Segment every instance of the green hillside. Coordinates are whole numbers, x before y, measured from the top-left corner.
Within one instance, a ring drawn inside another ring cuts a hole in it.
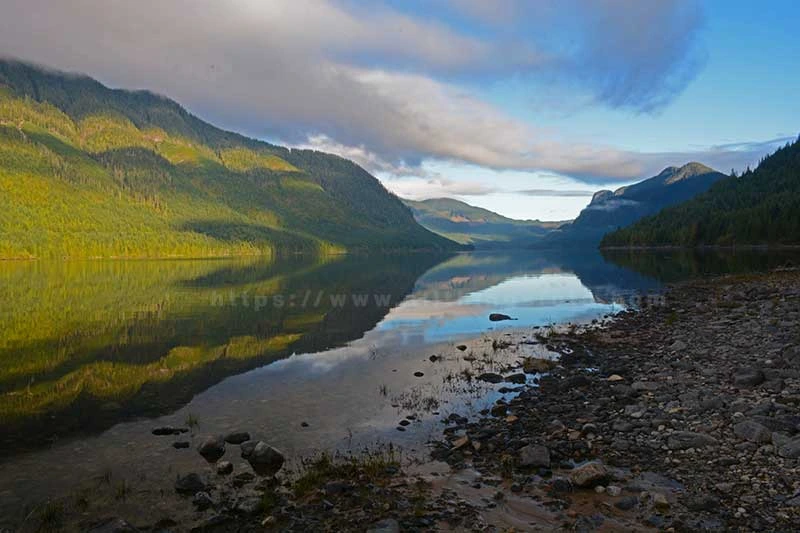
[[[690,247],[708,245],[800,245],[800,140],[780,149],[763,160],[754,172],[749,170],[739,177],[731,176],[716,183],[706,192],[689,201],[664,210],[633,225],[610,234],[603,239],[601,246],[608,247],[652,246],[677,246]]]
[[[458,243],[472,245],[479,248],[497,248],[523,246],[557,228],[567,222],[544,222],[537,220],[517,220],[508,218],[488,210],[449,198],[439,198],[420,201],[403,200],[411,209],[417,221],[428,229]]]
[[[112,90],[87,77],[54,72],[13,61],[0,61],[0,238],[0,258],[219,256],[303,252],[321,253],[353,250],[452,249],[457,245],[420,227],[400,200],[386,191],[377,179],[352,162],[333,155],[307,150],[291,150],[218,129],[194,116],[173,101],[151,93]]]

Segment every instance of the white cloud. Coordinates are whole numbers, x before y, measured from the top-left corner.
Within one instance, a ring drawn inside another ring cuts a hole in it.
[[[522,3],[505,0],[497,17],[486,24],[514,23],[514,40],[499,34],[479,38],[438,21],[397,11],[381,3],[364,6],[332,0],[228,0],[142,0],[136,3],[119,0],[0,0],[0,49],[2,53],[64,69],[85,72],[115,86],[148,89],[170,96],[212,122],[249,134],[332,151],[355,160],[372,171],[397,176],[417,176],[423,180],[402,187],[445,191],[464,186],[424,174],[421,163],[427,160],[449,161],[491,168],[531,171],[545,169],[591,181],[628,180],[653,174],[668,164],[680,164],[684,154],[640,154],[604,146],[557,140],[556,134],[514,117],[477,97],[462,80],[478,76],[487,84],[506,75],[539,76],[579,87],[607,105],[645,110],[665,104],[692,76],[692,46],[702,21],[695,1],[661,1],[615,0]],[[748,155],[740,150],[718,149],[703,162],[723,161],[726,168]],[[455,7],[480,15],[481,4],[468,0]]]

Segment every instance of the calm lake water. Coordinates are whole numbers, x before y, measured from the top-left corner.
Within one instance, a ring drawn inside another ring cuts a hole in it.
[[[391,442],[413,453],[441,429],[440,419],[452,412],[464,414],[485,408],[501,395],[497,386],[460,378],[475,367],[461,356],[433,362],[429,356],[452,353],[454,343],[494,330],[583,322],[611,315],[661,290],[664,283],[705,275],[766,269],[797,261],[796,254],[750,253],[728,254],[620,253],[608,255],[531,252],[482,254],[343,257],[318,262],[298,258],[268,264],[256,260],[40,262],[0,262],[0,516],[17,517],[29,503],[67,492],[77,481],[115,470],[170,480],[175,472],[195,469],[202,460],[193,450],[174,450],[172,438],[151,436],[154,426],[197,424],[186,438],[243,429],[296,457],[322,449],[353,449],[370,444]],[[480,360],[480,370],[501,369],[511,361],[487,356]],[[492,323],[487,316],[496,311],[518,320]],[[398,422],[410,414],[415,422],[398,432]]]

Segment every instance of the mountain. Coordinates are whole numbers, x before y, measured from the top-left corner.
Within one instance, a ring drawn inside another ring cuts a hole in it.
[[[677,246],[690,247],[706,245],[800,245],[800,138],[762,160],[755,171],[748,170],[740,177],[732,176],[718,182],[706,192],[689,201],[662,211],[654,216],[646,218],[627,228],[607,235],[602,242],[602,246]]]
[[[0,239],[0,258],[216,256],[294,252],[339,252],[348,250],[453,249],[458,245],[428,231],[415,222],[410,210],[366,171],[349,160],[316,151],[284,148],[217,128],[196,117],[172,100],[146,91],[113,90],[88,77],[52,71],[12,60],[0,60]]]
[[[700,163],[692,162],[680,167],[667,167],[657,175],[630,186],[622,187],[614,191],[602,190],[594,194],[590,203],[571,224],[563,226],[560,230],[549,235],[541,242],[546,245],[596,245],[606,233],[629,225],[644,217],[654,214],[666,207],[680,203],[706,191],[716,182],[726,176]]]
[[[446,198],[439,198],[420,201],[403,200],[406,205],[410,207],[416,220],[426,228],[455,242],[472,245],[478,248],[500,248],[523,247],[533,239],[539,239],[566,222],[544,222],[536,220],[514,220],[495,213],[457,200]]]

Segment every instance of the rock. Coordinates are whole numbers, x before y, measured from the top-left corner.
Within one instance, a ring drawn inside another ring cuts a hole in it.
[[[771,438],[771,442],[773,446],[777,449],[781,447],[790,441],[791,437],[785,434],[778,432],[773,432]]]
[[[397,520],[393,519],[385,519],[374,523],[367,529],[367,533],[400,533],[400,526]]]
[[[201,441],[197,448],[198,452],[209,462],[215,462],[225,454],[225,439],[221,436],[209,436]]]
[[[256,473],[260,475],[273,475],[279,471],[283,465],[285,458],[283,454],[276,449],[268,445],[260,440],[255,446],[247,458],[246,458]]]
[[[686,503],[687,508],[693,511],[709,511],[717,508],[720,503],[719,499],[709,494],[702,494],[688,500]]]
[[[415,371],[413,375],[416,377],[423,377],[424,375],[424,373],[420,371],[417,371],[416,373]]]
[[[509,383],[522,384],[526,383],[526,375],[523,373],[515,373],[505,377],[505,381]]]
[[[742,386],[756,386],[764,382],[765,378],[764,374],[761,370],[753,368],[741,368],[735,371],[733,379],[735,385]]]
[[[490,413],[492,416],[499,417],[503,417],[507,414],[508,406],[504,404],[498,404],[491,407]]]
[[[677,340],[670,345],[670,350],[675,351],[682,351],[687,349],[688,345],[684,342],[680,340]]]
[[[126,521],[120,518],[111,518],[87,530],[87,533],[137,533],[139,530]]]
[[[552,492],[558,494],[571,492],[573,487],[571,482],[565,478],[554,478],[551,482],[550,487]]]
[[[631,384],[631,389],[637,392],[651,392],[655,391],[659,388],[659,384],[654,382],[637,381]]]
[[[461,351],[466,351],[467,347],[468,346],[461,344],[463,345],[460,345],[456,346],[457,349]]]
[[[248,441],[240,444],[241,454],[241,458],[247,459],[251,454],[257,444],[257,441]]]
[[[650,493],[654,507],[659,510],[665,511],[669,508],[670,504],[665,494],[658,492]]]
[[[489,320],[493,322],[502,321],[515,320],[517,320],[507,315],[500,313],[491,313],[489,316]]]
[[[305,428],[309,427],[309,423],[308,423],[304,421],[305,422],[301,422],[301,427]]]
[[[639,503],[637,498],[633,496],[628,496],[621,499],[614,504],[614,506],[621,510],[626,511],[630,510],[636,507]]]
[[[606,488],[606,493],[610,496],[615,497],[620,496],[622,491],[621,487],[620,487],[616,485],[608,485]]]
[[[574,485],[582,488],[591,487],[600,483],[609,477],[609,473],[605,466],[599,463],[591,462],[576,468],[570,472],[569,477],[571,481]]]
[[[545,373],[550,371],[557,366],[557,362],[552,360],[529,357],[523,360],[523,371],[528,374]]]
[[[175,483],[175,489],[177,493],[193,495],[198,492],[204,491],[206,488],[206,484],[198,474],[194,473],[190,473],[177,479]]]
[[[262,499],[258,497],[248,497],[238,502],[235,508],[237,512],[250,516],[255,515],[261,512],[264,507]]]
[[[754,420],[745,420],[734,425],[733,429],[736,436],[742,439],[755,443],[771,443],[772,439],[772,431],[768,428]]]
[[[227,461],[222,461],[217,464],[217,469],[216,467],[217,474],[222,475],[228,475],[233,472],[234,466],[231,462]]]
[[[192,499],[192,503],[198,510],[203,511],[213,506],[214,503],[210,495],[206,492],[202,491],[196,493]]]
[[[789,458],[794,459],[800,457],[800,437],[797,437],[790,440],[778,448],[778,455],[784,458]]]
[[[226,443],[238,445],[250,440],[250,433],[243,431],[239,431],[235,432],[232,432],[228,434],[223,438]]]
[[[682,431],[671,434],[667,440],[667,447],[671,450],[682,450],[692,448],[702,448],[706,446],[713,445],[717,443],[716,439],[706,434],[686,431]]]
[[[247,472],[240,472],[233,477],[233,485],[238,488],[240,488],[249,483],[253,481],[255,478],[254,474]]]
[[[537,468],[541,467],[548,468],[550,467],[550,452],[548,448],[544,446],[535,444],[529,444],[519,450],[519,466],[530,468]]]
[[[348,482],[339,480],[326,482],[323,488],[326,495],[333,495],[342,494],[350,492],[354,489],[354,485]]]
[[[607,378],[606,377],[606,381],[611,382],[617,382],[624,381],[624,378],[618,374],[613,374]]]
[[[191,447],[190,442],[186,441],[177,441],[172,444],[173,448],[178,449],[186,449]]]
[[[500,383],[504,381],[503,376],[499,374],[490,372],[480,374],[477,378],[478,380],[491,383]]]
[[[459,438],[452,442],[452,446],[451,449],[454,450],[460,449],[470,443],[470,440],[468,436],[463,436]]]

